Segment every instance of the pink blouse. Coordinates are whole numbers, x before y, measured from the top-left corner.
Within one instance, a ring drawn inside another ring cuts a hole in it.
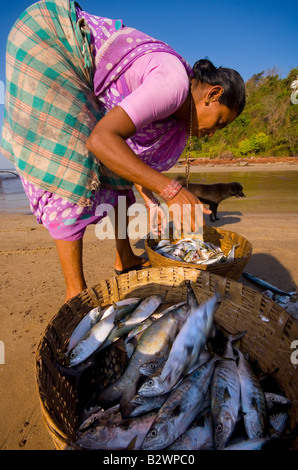
[[[123,99],[119,104],[129,116],[138,130],[154,121],[163,119],[173,114],[186,100],[189,90],[190,82],[185,68],[179,59],[173,55],[163,52],[156,52],[143,55],[134,62],[124,74],[130,94]],[[118,88],[121,93],[121,89],[118,80]]]

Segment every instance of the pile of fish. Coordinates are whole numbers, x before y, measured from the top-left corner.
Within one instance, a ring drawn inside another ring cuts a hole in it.
[[[196,238],[184,238],[174,243],[167,239],[162,240],[154,247],[154,251],[166,257],[177,261],[191,263],[208,265],[220,263],[234,260],[235,256],[235,250],[238,244],[232,244],[232,247],[227,255],[225,255],[221,248],[209,242]]]
[[[84,317],[72,334],[66,356],[69,368],[73,370],[94,354],[121,340],[128,359],[126,368],[116,380],[103,389],[102,385],[85,405],[76,435],[75,445],[80,449],[118,450],[122,449],[169,450],[230,449],[258,449],[284,433],[288,420],[288,409],[291,403],[280,391],[264,391],[256,374],[238,345],[245,332],[233,335],[215,325],[214,316],[223,299],[218,291],[204,303],[199,303],[189,281],[186,301],[165,308],[165,295],[151,295],[143,299],[131,298],[116,303],[102,311],[97,307]]]

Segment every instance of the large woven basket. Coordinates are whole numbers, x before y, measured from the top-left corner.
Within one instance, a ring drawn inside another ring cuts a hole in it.
[[[141,271],[135,271],[102,281],[92,288],[86,290],[66,303],[48,325],[39,345],[36,357],[36,378],[42,413],[47,428],[57,449],[75,449],[74,436],[78,425],[79,393],[75,378],[67,374],[57,366],[61,352],[65,351],[73,329],[88,311],[98,305],[104,306],[125,298],[137,296],[144,297],[154,293],[163,293],[167,291],[167,300],[175,303],[186,298],[186,280],[191,280],[199,302],[207,300],[213,295],[216,283],[225,294],[224,298],[215,316],[216,323],[233,333],[246,330],[246,334],[241,341],[242,351],[249,353],[250,361],[257,361],[259,367],[266,373],[274,373],[274,378],[284,393],[292,402],[290,410],[290,429],[297,427],[298,415],[298,380],[297,367],[291,361],[292,348],[291,343],[298,338],[298,322],[276,303],[263,295],[235,281],[200,270],[188,268],[174,268],[152,268]],[[102,380],[106,385],[116,379],[119,372],[119,362],[113,346],[100,354],[103,364],[101,376],[96,370],[96,379]],[[108,357],[115,363],[115,377],[108,377],[104,365]],[[298,449],[298,439],[293,446]]]
[[[238,280],[252,254],[252,244],[245,238],[237,233],[221,229],[205,226],[203,232],[203,237],[204,241],[212,243],[217,246],[219,246],[226,256],[232,247],[233,243],[237,245],[235,252],[235,259],[231,261],[212,265],[196,264],[173,260],[158,253],[154,250],[158,242],[156,239],[153,239],[148,236],[145,242],[145,248],[149,258],[152,267],[189,267],[210,272],[221,276],[236,280]]]

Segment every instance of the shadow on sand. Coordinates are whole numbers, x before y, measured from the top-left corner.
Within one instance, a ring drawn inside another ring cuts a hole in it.
[[[251,258],[244,271],[257,277],[286,292],[297,291],[297,287],[289,271],[272,255],[261,253],[252,254]],[[258,286],[242,276],[239,281],[251,288],[260,292],[264,291],[265,289]],[[267,274],[270,273],[270,276]]]
[[[222,227],[226,225],[233,224],[241,222],[241,217],[243,216],[242,212],[219,212],[218,214],[219,220],[214,221],[216,222],[211,222],[208,215],[207,217],[206,215],[205,222],[206,220],[206,225],[211,225],[215,227]]]

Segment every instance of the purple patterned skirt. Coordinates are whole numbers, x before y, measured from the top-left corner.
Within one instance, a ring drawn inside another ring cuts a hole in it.
[[[52,238],[56,239],[72,241],[78,240],[82,238],[88,225],[100,222],[105,215],[99,215],[98,207],[102,204],[109,205],[104,207],[113,207],[117,205],[119,196],[126,196],[128,205],[132,205],[135,201],[135,197],[132,190],[116,190],[103,189],[98,192],[93,194],[90,207],[85,207],[79,206],[53,193],[44,190],[25,180],[21,176],[21,180],[26,194],[29,200],[32,212],[36,217],[37,223],[42,224],[49,232]]]

